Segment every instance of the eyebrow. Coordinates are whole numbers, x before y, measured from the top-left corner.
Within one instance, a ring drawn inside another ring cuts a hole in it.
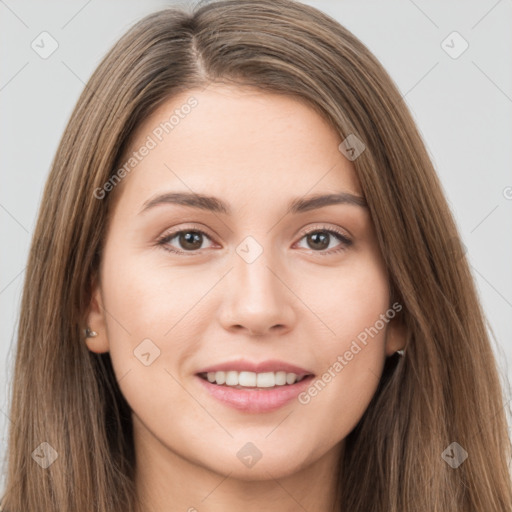
[[[174,204],[181,205],[203,210],[231,215],[231,208],[227,203],[216,197],[197,193],[177,192],[167,192],[159,195],[145,202],[142,209],[139,213],[143,213],[150,209],[163,204]],[[362,197],[346,192],[331,194],[318,194],[303,198],[296,198],[289,203],[286,213],[296,214],[309,211],[336,204],[345,204],[368,208],[366,200]]]

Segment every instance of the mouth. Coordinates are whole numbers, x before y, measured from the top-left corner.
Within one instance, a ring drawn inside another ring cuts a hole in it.
[[[224,387],[241,390],[257,390],[276,389],[292,386],[304,380],[314,375],[305,373],[299,374],[292,372],[279,371],[275,372],[263,372],[259,373],[247,371],[223,371],[201,372],[196,375],[211,384]]]
[[[198,383],[203,391],[208,396],[224,406],[242,413],[260,414],[273,412],[288,404],[292,404],[299,395],[306,390],[314,378],[314,374],[299,374],[281,371],[260,373],[243,371],[231,371],[201,372],[195,375]]]

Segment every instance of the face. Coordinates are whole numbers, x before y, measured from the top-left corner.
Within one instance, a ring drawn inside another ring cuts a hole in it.
[[[291,97],[260,92],[253,89],[211,85],[205,90],[192,90],[168,100],[137,130],[126,159],[137,152],[137,163],[123,178],[108,229],[98,280],[88,314],[88,325],[99,334],[87,341],[90,351],[109,352],[120,388],[132,410],[135,442],[140,453],[152,451],[169,460],[181,460],[206,470],[247,480],[288,475],[323,459],[337,460],[345,438],[361,418],[377,388],[386,357],[404,346],[390,300],[388,279],[368,209],[359,202],[363,195],[352,162],[337,148],[343,140],[313,109]],[[306,202],[313,196],[341,194],[341,203]],[[206,195],[209,199],[190,201],[190,193]]]

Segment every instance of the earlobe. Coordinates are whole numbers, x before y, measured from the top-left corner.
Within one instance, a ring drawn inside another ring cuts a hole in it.
[[[95,285],[86,319],[86,324],[82,332],[84,340],[89,350],[96,353],[104,353],[109,351],[109,346],[106,328],[106,323],[101,292],[99,286]]]

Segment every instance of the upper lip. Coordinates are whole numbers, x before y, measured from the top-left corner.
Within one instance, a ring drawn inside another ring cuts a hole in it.
[[[206,367],[197,372],[198,374],[203,373],[222,371],[238,371],[236,372],[247,371],[257,373],[284,371],[287,373],[294,373],[298,376],[303,376],[312,374],[313,372],[295,365],[283,361],[275,360],[269,360],[257,363],[242,359],[221,363]]]

